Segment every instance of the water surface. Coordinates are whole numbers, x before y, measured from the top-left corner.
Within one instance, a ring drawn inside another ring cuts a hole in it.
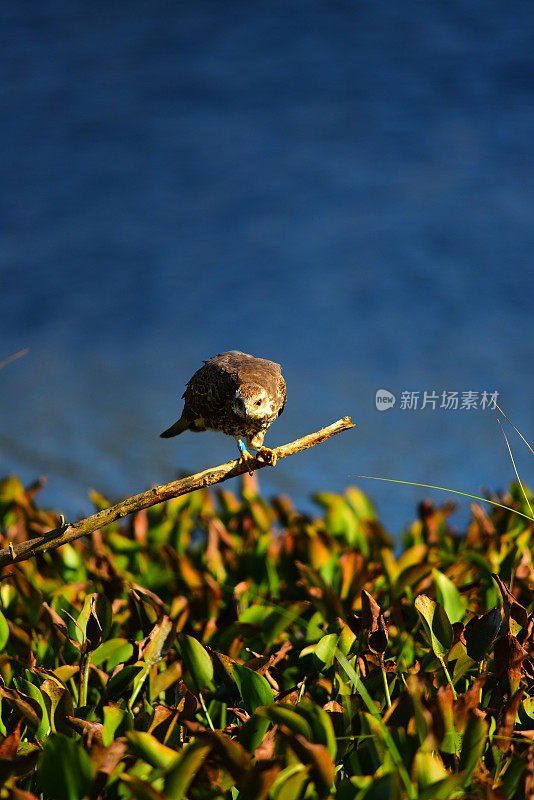
[[[313,490],[341,491],[361,473],[439,484],[478,494],[482,486],[505,487],[513,473],[494,414],[488,411],[402,410],[376,411],[375,391],[494,391],[525,436],[533,438],[532,314],[534,219],[534,14],[531,4],[448,2],[298,2],[93,3],[21,0],[0,10],[3,101],[0,331],[0,360],[25,346],[30,353],[1,371],[0,471],[18,471],[27,482],[42,472],[50,479],[42,499],[74,516],[91,511],[86,488],[94,486],[115,498],[227,460],[237,452],[233,441],[216,433],[162,441],[157,435],[177,417],[185,381],[211,354],[234,348],[282,362],[290,394],[286,411],[269,432],[266,444],[281,444],[351,413],[358,428],[260,474],[266,493],[288,491],[306,508]],[[361,482],[372,494],[393,534],[412,518],[423,489]],[[534,474],[533,458],[517,444],[518,464],[526,481]],[[461,502],[460,524],[469,510]]]

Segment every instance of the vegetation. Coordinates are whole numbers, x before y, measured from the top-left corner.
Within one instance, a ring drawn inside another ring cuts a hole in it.
[[[246,477],[240,498],[229,491],[199,491],[168,501],[36,558],[3,568],[0,585],[0,798],[14,800],[217,799],[262,800],[411,798],[534,798],[534,643],[532,521],[498,506],[488,514],[475,503],[467,531],[461,536],[447,523],[452,504],[437,508],[425,500],[397,552],[364,493],[352,487],[344,495],[320,494],[315,498],[322,510],[317,519],[297,512],[287,496],[265,501]],[[13,476],[0,484],[1,546],[35,537],[59,525],[58,516],[36,506],[37,485],[26,489]],[[530,516],[526,498],[515,484],[499,502]],[[107,506],[105,498],[92,494],[97,509]]]

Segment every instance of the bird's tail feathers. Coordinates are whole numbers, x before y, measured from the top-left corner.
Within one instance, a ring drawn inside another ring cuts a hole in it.
[[[191,421],[182,417],[170,427],[159,435],[162,438],[170,438],[178,435],[189,429]]]

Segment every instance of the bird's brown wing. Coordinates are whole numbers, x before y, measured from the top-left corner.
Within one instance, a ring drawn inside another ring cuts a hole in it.
[[[205,362],[204,366],[197,371],[188,382],[186,390],[183,396],[185,400],[183,415],[192,419],[200,417],[207,420],[214,420],[220,416],[227,405],[233,398],[238,385],[236,375],[215,361],[216,357]]]
[[[257,358],[239,351],[227,351],[214,356],[205,362],[203,367],[196,372],[190,380],[183,396],[185,400],[183,415],[190,419],[201,417],[206,420],[216,420],[221,416],[231,403],[239,386],[246,382],[256,383],[264,388],[271,398],[275,398],[275,405],[280,415],[286,400],[286,387],[279,364],[265,359]]]

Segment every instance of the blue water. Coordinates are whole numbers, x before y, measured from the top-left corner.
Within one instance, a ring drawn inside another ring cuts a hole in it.
[[[288,491],[306,508],[312,492],[358,483],[371,493],[388,528],[396,535],[411,518],[426,489],[355,480],[354,474],[379,475],[448,486],[478,495],[482,487],[504,488],[514,474],[493,411],[402,410],[401,391],[499,391],[499,402],[528,439],[534,439],[532,313],[534,278],[534,10],[531,3],[450,1],[446,3],[333,1],[95,3],[20,0],[0,8],[2,97],[0,360],[27,346],[29,354],[1,370],[0,473],[17,471],[25,481],[47,474],[42,500],[75,516],[91,511],[86,489],[92,485],[114,498],[226,460],[237,453],[233,440],[216,433],[164,441],[157,435],[178,416],[185,382],[208,356],[233,348],[282,362],[288,386],[287,410],[268,432],[266,444],[281,444],[351,413],[358,428],[260,474],[265,493]],[[514,446],[523,479],[534,484],[534,459],[515,437]],[[395,408],[379,414],[374,399],[379,387],[397,394]],[[468,503],[459,499],[458,525],[468,519]]]

